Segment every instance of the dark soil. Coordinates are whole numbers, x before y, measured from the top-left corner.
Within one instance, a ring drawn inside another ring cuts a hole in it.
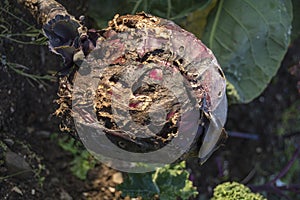
[[[120,193],[114,187],[118,184],[112,177],[118,172],[98,163],[94,169],[90,170],[87,179],[83,181],[75,177],[70,170],[70,163],[72,159],[72,155],[61,148],[58,144],[58,139],[66,135],[59,130],[60,120],[52,115],[57,108],[56,104],[58,83],[55,78],[51,81],[47,80],[42,83],[38,83],[12,70],[5,62],[16,63],[27,67],[25,73],[42,75],[53,74],[62,67],[62,61],[60,57],[50,53],[47,46],[21,44],[2,37],[0,41],[1,62],[0,67],[0,97],[1,101],[0,108],[0,199],[120,199]],[[283,119],[283,114],[300,99],[297,89],[297,78],[289,73],[289,68],[300,62],[300,41],[294,42],[286,56],[279,71],[265,91],[251,103],[242,105],[230,105],[226,127],[227,130],[253,134],[259,138],[253,139],[231,136],[223,147],[218,150],[203,166],[199,166],[196,160],[188,160],[188,167],[191,171],[191,179],[197,187],[202,198],[207,199],[211,194],[213,187],[223,181],[234,180],[247,184],[258,185],[264,183],[279,172],[288,161],[294,149],[294,145],[298,143],[297,138],[299,134],[293,129],[300,121],[292,121],[289,127]],[[19,33],[28,28],[17,19],[5,12],[1,12],[0,18],[5,20],[4,25],[9,27],[12,33]],[[30,14],[14,3],[8,7],[6,1],[1,1],[0,6],[32,25],[34,21]],[[83,0],[77,1],[71,1],[63,0],[62,3],[70,10],[72,14],[78,17],[86,11],[86,6]],[[299,168],[289,181],[294,184],[300,184]],[[284,128],[285,137],[278,135],[280,128]],[[14,159],[8,158],[7,153],[18,157]],[[296,198],[295,194],[287,193],[292,198]],[[296,107],[296,113],[300,111],[300,107]],[[271,200],[276,196],[269,196]],[[23,40],[29,39],[20,37]]]

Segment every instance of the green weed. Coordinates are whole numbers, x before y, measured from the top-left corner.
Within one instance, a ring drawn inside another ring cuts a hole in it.
[[[95,167],[96,161],[88,151],[82,148],[82,144],[75,140],[75,139],[68,137],[64,137],[58,140],[58,142],[59,146],[63,148],[64,150],[69,152],[73,155],[73,159],[70,164],[71,166],[70,171],[77,177],[82,180],[85,180],[88,172],[91,169]]]

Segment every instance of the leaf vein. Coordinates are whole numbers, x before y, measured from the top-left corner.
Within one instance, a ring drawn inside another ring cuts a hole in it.
[[[244,0],[245,4],[246,3],[254,9],[259,15],[263,20],[266,25],[268,25],[268,21],[261,12],[261,11],[256,8],[258,7],[255,7],[252,3],[247,0]]]
[[[250,50],[251,56],[253,60],[255,65],[266,75],[268,74],[265,72],[263,67],[259,64],[258,64],[256,59],[255,58],[254,52],[253,52],[255,49],[253,45],[253,42],[247,29],[239,19],[237,18],[232,14],[225,8],[224,9],[224,10],[232,19],[236,21],[236,23],[240,26],[247,36],[247,38],[250,43]]]

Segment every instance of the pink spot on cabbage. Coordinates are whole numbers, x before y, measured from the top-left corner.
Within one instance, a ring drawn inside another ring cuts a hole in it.
[[[152,79],[161,81],[163,77],[162,72],[160,69],[154,69],[150,71],[149,74],[150,78],[152,78]]]
[[[136,102],[138,103],[129,103],[129,107],[132,108],[137,108],[138,107],[140,102]]]
[[[172,111],[168,113],[166,117],[166,120],[168,120],[174,116],[175,115],[175,111]]]

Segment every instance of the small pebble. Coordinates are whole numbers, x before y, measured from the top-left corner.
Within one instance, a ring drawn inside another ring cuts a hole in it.
[[[61,189],[60,198],[60,200],[73,200],[73,199],[69,193],[67,192],[65,191],[67,190]]]
[[[5,155],[5,161],[7,165],[9,170],[16,172],[23,171],[31,171],[31,168],[24,158],[24,157],[21,156],[11,151],[8,151]]]
[[[262,151],[263,151],[261,147],[257,147],[256,150],[257,153],[262,153]]]
[[[112,180],[113,182],[117,184],[121,184],[123,181],[122,173],[118,172],[114,174],[113,173]]]
[[[11,146],[14,144],[14,141],[11,139],[8,138],[3,140],[6,145]]]
[[[36,131],[35,134],[39,136],[45,137],[49,137],[51,133],[48,131],[40,130],[42,131]]]
[[[112,193],[114,193],[116,191],[115,188],[111,187],[108,187],[108,190]]]
[[[16,186],[15,186],[10,190],[17,193],[21,195],[23,195],[23,192]]]

